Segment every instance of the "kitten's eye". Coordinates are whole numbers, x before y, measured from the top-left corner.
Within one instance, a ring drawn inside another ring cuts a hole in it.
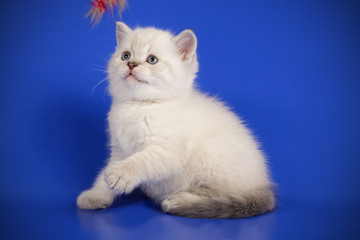
[[[156,57],[152,55],[150,55],[147,60],[148,63],[153,65],[157,63],[158,61],[157,57]]]
[[[130,59],[131,57],[131,56],[130,52],[127,52],[127,51],[123,53],[121,57],[122,60],[125,61]]]

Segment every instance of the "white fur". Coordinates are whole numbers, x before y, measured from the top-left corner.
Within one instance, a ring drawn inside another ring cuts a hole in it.
[[[259,189],[271,186],[264,157],[252,135],[237,116],[222,103],[201,93],[192,86],[198,69],[198,63],[196,57],[196,37],[192,31],[186,30],[175,37],[168,32],[152,28],[140,28],[132,30],[123,23],[117,23],[117,34],[118,46],[109,64],[110,91],[113,101],[108,117],[111,140],[111,156],[107,166],[99,175],[92,188],[79,196],[77,205],[81,208],[100,208],[111,203],[116,194],[131,192],[138,185],[152,198],[159,203],[163,202],[164,209],[169,208],[171,196],[184,192],[184,196],[191,196],[185,192],[193,191],[202,186],[207,186],[219,195],[238,196]],[[130,71],[126,61],[121,60],[121,56],[124,51],[129,51],[132,55],[130,60],[140,64],[132,70],[139,83],[134,77],[127,77]],[[150,54],[160,59],[154,66],[145,61]],[[98,199],[98,201],[89,201],[89,199]]]

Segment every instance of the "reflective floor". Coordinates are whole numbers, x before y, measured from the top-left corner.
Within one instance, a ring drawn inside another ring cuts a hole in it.
[[[160,212],[156,206],[139,192],[119,198],[110,209],[90,211],[77,209],[74,202],[74,198],[60,198],[43,200],[38,202],[22,201],[2,204],[2,225],[1,233],[2,239],[145,239],[157,239],[162,240],[175,239],[234,239],[255,240],[278,239],[359,239],[360,235],[359,227],[360,223],[358,215],[360,209],[349,209],[343,205],[309,204],[288,200],[283,201],[275,211],[264,215],[245,219],[227,219],[221,220],[191,219],[168,215]]]

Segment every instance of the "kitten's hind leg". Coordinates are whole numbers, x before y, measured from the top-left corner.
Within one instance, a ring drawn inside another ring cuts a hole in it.
[[[185,209],[189,209],[186,211],[190,211],[191,205],[202,200],[202,196],[198,195],[188,192],[181,192],[172,195],[168,197],[161,202],[161,207],[164,212],[176,215],[182,215],[186,213],[181,213],[181,210],[187,208]]]
[[[78,196],[77,201],[77,206],[82,209],[101,209],[108,208],[113,202],[116,195],[114,191],[108,187],[108,186],[104,179],[103,170],[98,176],[94,183],[92,188],[89,189],[84,191]]]
[[[194,218],[225,218],[228,216],[223,216],[223,209],[216,209],[216,207],[208,196],[200,195],[188,192],[181,192],[170,196],[161,202],[161,206],[164,212],[180,216]]]
[[[161,204],[163,211],[171,214],[193,218],[236,218],[249,217],[261,214],[270,211],[274,208],[275,202],[273,193],[271,189],[265,188],[264,189],[260,189],[241,197],[236,198],[223,196],[218,196],[200,195],[189,192],[181,192],[173,195],[163,200]]]

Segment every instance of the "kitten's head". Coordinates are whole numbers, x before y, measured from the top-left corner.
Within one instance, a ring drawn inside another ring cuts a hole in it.
[[[110,82],[110,92],[114,99],[127,100],[161,100],[174,98],[189,93],[192,89],[194,79],[198,70],[198,64],[196,54],[197,39],[194,33],[190,30],[185,30],[178,35],[174,36],[168,32],[153,28],[138,28],[133,30],[123,23],[117,22],[116,26],[117,46],[116,50],[109,63],[108,71]]]

